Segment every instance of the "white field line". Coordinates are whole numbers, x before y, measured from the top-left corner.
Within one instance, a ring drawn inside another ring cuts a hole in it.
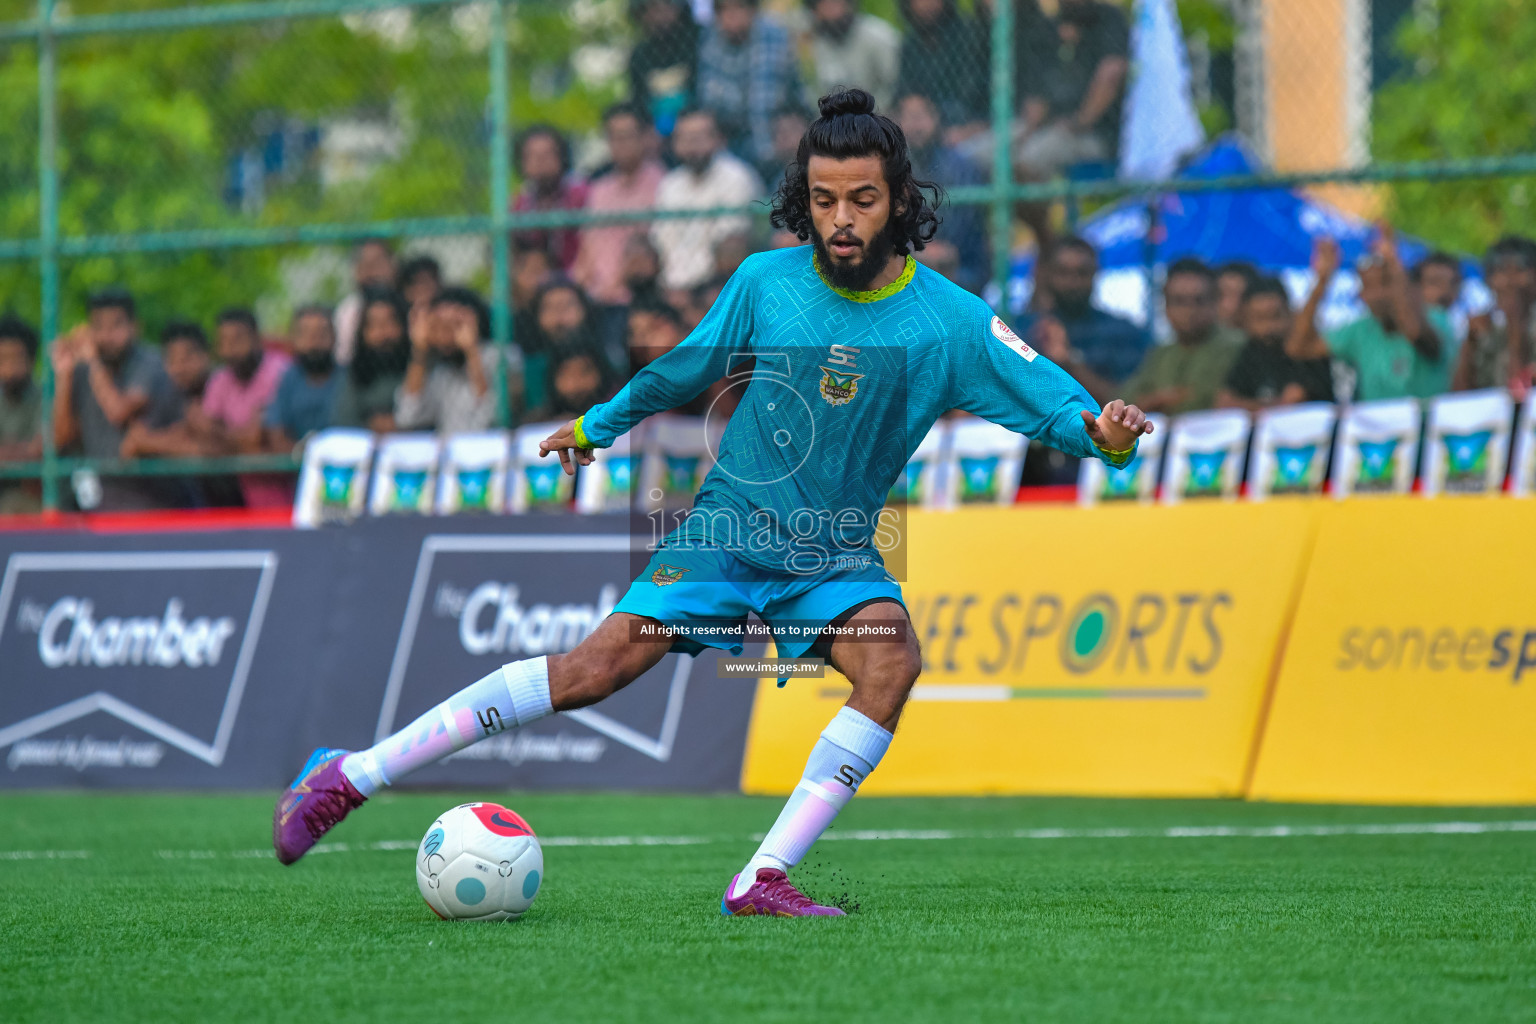
[[[1536,820],[1462,821],[1396,823],[1250,826],[1180,826],[1157,829],[1115,828],[1073,829],[1049,828],[1001,830],[830,830],[821,839],[825,841],[1057,840],[1263,838],[1363,836],[1460,835],[1536,833]],[[539,837],[542,847],[597,847],[684,846],[762,841],[763,833],[744,837],[684,835],[554,836]],[[174,860],[265,859],[274,856],[270,847],[228,851],[196,850],[156,850],[155,857]],[[311,849],[310,855],[415,850],[417,840],[390,840],[367,843],[322,843]],[[0,851],[0,860],[20,860],[89,857],[90,851],[44,851]]]

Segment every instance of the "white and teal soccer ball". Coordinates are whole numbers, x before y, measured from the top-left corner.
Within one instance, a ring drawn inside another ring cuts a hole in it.
[[[443,813],[430,827],[417,849],[416,872],[420,892],[434,913],[446,920],[516,920],[527,910],[538,893],[543,877],[542,849],[531,827],[517,813],[495,803],[466,803]]]

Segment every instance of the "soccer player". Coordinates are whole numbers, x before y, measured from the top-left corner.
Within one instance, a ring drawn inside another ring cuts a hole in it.
[[[652,413],[675,408],[730,372],[735,356],[755,359],[748,385],[723,435],[717,459],[683,524],[668,536],[611,615],[570,653],[526,659],[501,667],[366,751],[317,750],[274,809],[274,843],[279,859],[290,864],[378,788],[487,736],[566,710],[596,704],[640,676],[671,650],[742,649],[741,632],[719,627],[755,613],[775,631],[780,657],[822,653],[854,689],[811,751],[803,777],[757,851],[725,888],[720,909],[728,915],[841,915],[801,894],[786,878],[885,754],[922,662],[898,584],[886,570],[875,542],[886,497],[917,445],[945,411],[960,408],[1078,455],[1124,465],[1150,427],[1141,411],[1116,400],[1101,410],[1070,377],[1015,336],[984,302],[913,260],[939,226],[924,184],[913,179],[904,135],[863,90],[846,90],[825,96],[774,201],[773,223],[815,244],[753,255],[735,273],[701,324],[684,342],[645,366],[617,396],[565,425],[540,445],[570,472]]]

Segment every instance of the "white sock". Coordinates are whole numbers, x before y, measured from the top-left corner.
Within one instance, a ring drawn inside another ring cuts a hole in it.
[[[431,709],[409,725],[366,750],[346,755],[341,764],[342,773],[366,797],[407,773],[506,729],[528,724],[553,713],[546,656],[505,665]]]
[[[786,871],[798,863],[854,794],[865,777],[879,764],[891,741],[892,734],[866,716],[846,706],[841,708],[813,748],[803,776],[754,856],[741,871],[731,895],[739,898],[755,881],[759,868],[776,868]]]

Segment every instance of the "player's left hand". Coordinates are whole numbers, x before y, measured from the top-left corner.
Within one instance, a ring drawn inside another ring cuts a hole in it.
[[[579,447],[575,435],[575,420],[571,420],[540,443],[540,459],[553,452],[558,453],[564,472],[574,477],[576,464],[584,466],[592,464],[594,460],[593,449]]]
[[[1088,434],[1100,447],[1116,451],[1127,450],[1140,435],[1153,433],[1153,426],[1147,419],[1145,413],[1135,405],[1128,405],[1117,398],[1104,407],[1097,419],[1087,410],[1082,410],[1081,414]]]

